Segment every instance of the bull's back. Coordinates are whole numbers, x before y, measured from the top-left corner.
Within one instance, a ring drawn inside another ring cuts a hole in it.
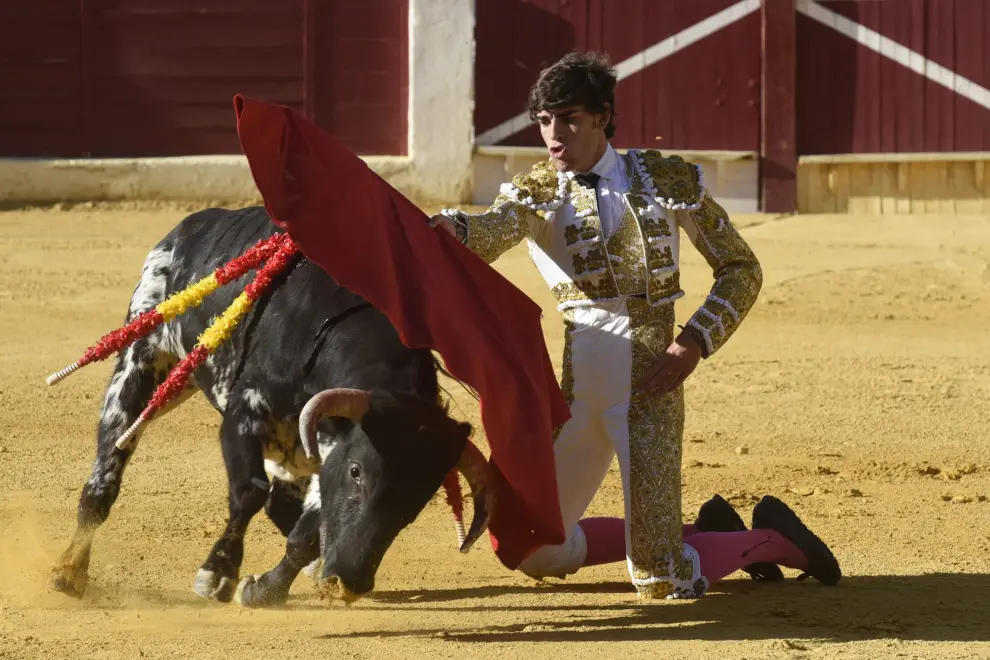
[[[388,388],[408,379],[410,388],[430,387],[435,376],[429,351],[411,351],[403,345],[393,326],[381,312],[369,308],[363,299],[338,284],[322,268],[299,255],[273,281],[257,303],[206,365],[195,373],[197,383],[217,409],[224,409],[225,394],[237,389],[237,380],[256,377],[267,383],[294,383],[289,389],[318,389],[333,385],[339,376],[352,377],[356,370],[372,381],[367,386]],[[155,254],[168,255],[168,264],[158,272],[164,277],[164,297],[179,292],[250,249],[259,241],[280,231],[262,206],[236,210],[208,209],[188,215],[156,246],[148,260],[153,263]],[[164,344],[180,359],[196,346],[199,336],[218,318],[253,279],[257,270],[249,270],[243,277],[216,290],[164,328]],[[152,272],[146,262],[144,279]],[[295,402],[285,401],[284,406],[292,408]]]
[[[180,291],[231,260],[241,255],[258,242],[277,233],[279,229],[271,220],[263,207],[250,207],[236,210],[212,208],[196,212],[186,217],[160,242],[159,246],[172,249],[173,263],[167,288],[169,294]]]

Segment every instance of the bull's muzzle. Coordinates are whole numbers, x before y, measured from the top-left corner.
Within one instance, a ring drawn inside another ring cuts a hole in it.
[[[350,590],[344,582],[336,576],[331,574],[324,574],[322,559],[319,566],[313,575],[314,581],[314,589],[318,597],[322,600],[340,600],[347,605],[352,604],[364,596],[366,592],[362,593],[358,593]]]
[[[347,388],[334,388],[317,393],[305,405],[300,415],[299,430],[304,449],[309,459],[318,465],[321,461],[316,430],[320,421],[328,417],[344,417],[359,423],[370,407],[370,395],[366,391]],[[495,495],[494,478],[491,466],[477,447],[469,439],[465,445],[456,467],[464,477],[471,489],[474,509],[472,523],[460,546],[460,552],[467,552],[488,528],[495,505]]]

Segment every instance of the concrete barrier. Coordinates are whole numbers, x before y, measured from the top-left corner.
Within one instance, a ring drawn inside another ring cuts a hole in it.
[[[29,159],[0,159],[0,201],[8,203],[39,203],[146,200],[152,201],[246,200],[260,198],[245,157],[232,155],[125,159],[77,159],[55,160]],[[410,159],[406,157],[380,156],[364,158],[370,168],[411,197],[417,197],[416,176]]]
[[[850,154],[800,157],[798,169],[798,213],[848,213],[872,215],[936,214],[990,214],[990,152],[954,153]]]

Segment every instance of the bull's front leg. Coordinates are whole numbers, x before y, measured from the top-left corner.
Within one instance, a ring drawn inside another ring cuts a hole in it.
[[[320,509],[307,505],[296,525],[288,536],[285,555],[276,567],[259,576],[249,576],[243,579],[238,586],[235,599],[239,605],[247,607],[265,607],[283,604],[287,601],[291,586],[301,570],[318,559],[320,554],[319,521]],[[318,480],[314,475],[313,480]]]
[[[273,431],[266,410],[257,405],[251,405],[240,396],[232,396],[221,425],[220,440],[228,478],[228,501],[229,513],[226,528],[195,576],[194,590],[199,596],[229,603],[234,593],[244,552],[244,536],[251,520],[265,505],[269,497],[270,486],[264,467],[263,450],[265,442]]]

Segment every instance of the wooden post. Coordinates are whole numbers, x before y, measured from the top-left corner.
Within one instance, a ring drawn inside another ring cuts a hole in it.
[[[791,213],[797,211],[796,94],[796,15],[795,0],[761,0],[762,44],[761,163],[760,171],[762,211],[770,213]]]

